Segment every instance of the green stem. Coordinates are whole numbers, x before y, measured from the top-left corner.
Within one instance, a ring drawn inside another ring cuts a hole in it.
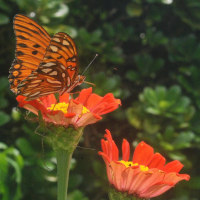
[[[70,164],[73,152],[64,150],[56,150],[57,166],[58,185],[57,194],[57,200],[67,200],[67,192],[69,176]]]

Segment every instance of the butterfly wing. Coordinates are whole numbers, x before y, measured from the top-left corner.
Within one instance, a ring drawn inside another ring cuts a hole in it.
[[[68,92],[75,87],[76,84],[74,82],[78,74],[78,62],[77,51],[74,43],[71,37],[64,33],[57,33],[51,40],[46,52],[46,53],[37,70],[33,72],[26,78],[21,82],[17,88],[18,90],[18,94],[22,95],[27,97],[26,100],[30,100],[44,96],[50,94],[59,92],[60,93],[66,91]]]
[[[19,83],[37,69],[46,52],[46,50],[49,44],[51,38],[50,37],[48,33],[39,25],[36,22],[29,18],[23,15],[19,14],[15,16],[14,21],[14,29],[16,37],[16,49],[15,53],[16,57],[13,62],[9,71],[10,74],[8,78],[10,83],[10,89],[15,93],[17,93],[17,87]]]

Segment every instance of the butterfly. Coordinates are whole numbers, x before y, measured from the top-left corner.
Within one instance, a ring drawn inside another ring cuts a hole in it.
[[[75,44],[73,40],[68,34],[61,32],[57,33],[51,38],[44,28],[28,17],[20,14],[17,14],[14,18],[14,30],[16,37],[16,48],[15,55],[16,57],[13,62],[9,71],[10,74],[8,78],[10,83],[10,88],[16,95],[20,95],[25,96],[27,101],[39,98],[50,94],[57,93],[62,94],[66,92],[70,92],[74,87],[83,83],[86,77],[78,74],[79,65],[78,60],[77,50]]]

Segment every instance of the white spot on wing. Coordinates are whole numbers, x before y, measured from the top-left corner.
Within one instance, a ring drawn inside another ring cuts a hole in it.
[[[31,93],[24,93],[23,96],[27,96]]]
[[[71,81],[69,77],[67,77],[67,86],[69,87],[71,83]]]
[[[43,72],[46,73],[50,72],[52,69],[50,68],[45,68],[47,69],[42,69]]]
[[[69,42],[65,40],[63,40],[62,44],[65,45],[69,45]]]
[[[53,45],[50,46],[50,47],[52,51],[57,52],[58,49],[59,48]]]
[[[59,38],[55,38],[54,36],[53,40],[57,42],[60,42],[60,39]]]
[[[57,71],[54,71],[49,74],[50,75],[57,75],[58,74]]]
[[[61,64],[60,67],[64,70],[66,70],[65,66]]]
[[[57,64],[54,64],[56,63],[51,62],[47,63],[41,66],[45,67],[49,67]]]
[[[65,78],[66,74],[64,73],[62,73],[62,77]]]
[[[35,96],[41,93],[39,92],[41,91],[37,92],[33,94],[29,95],[29,97]]]
[[[61,82],[60,81],[56,81],[49,79],[47,79],[47,82],[54,84],[60,84],[61,86]]]
[[[39,86],[39,84],[33,84],[31,85],[27,86],[30,88]]]

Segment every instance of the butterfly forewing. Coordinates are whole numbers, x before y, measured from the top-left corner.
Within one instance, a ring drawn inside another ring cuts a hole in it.
[[[37,70],[33,72],[19,84],[18,89],[18,94],[28,97],[25,99],[29,100],[41,97],[49,94],[58,92],[61,93],[65,91],[69,92],[76,85],[73,85],[75,79],[76,79],[78,72],[77,51],[75,45],[70,36],[64,33],[57,33],[51,40],[46,52],[46,53]]]
[[[17,93],[17,87],[19,83],[37,69],[46,52],[46,50],[48,46],[50,41],[50,37],[48,33],[39,25],[31,19],[23,15],[19,14],[15,16],[14,21],[14,29],[16,37],[16,53],[15,51],[16,57],[11,66],[9,73],[10,73],[9,77],[10,85],[11,90],[15,93]]]

